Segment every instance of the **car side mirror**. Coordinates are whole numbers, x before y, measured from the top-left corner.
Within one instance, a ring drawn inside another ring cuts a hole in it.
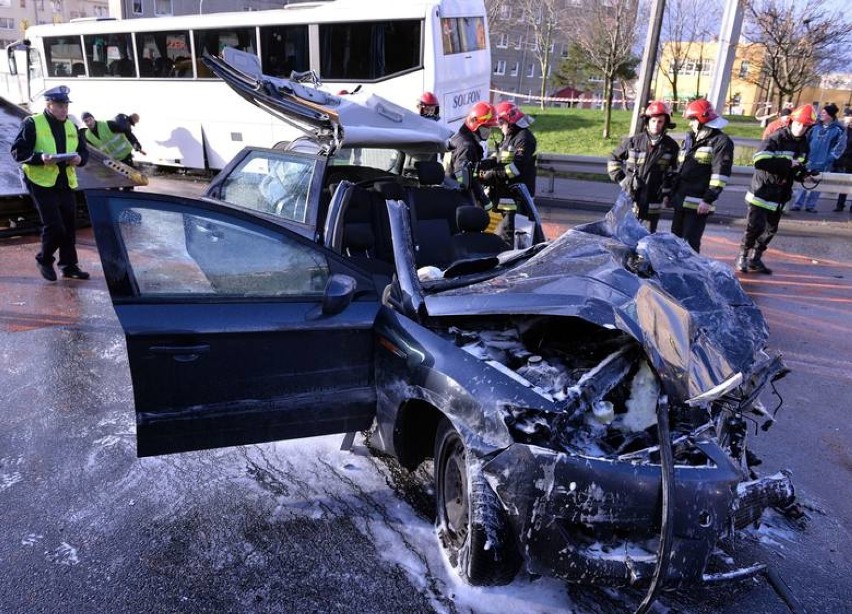
[[[322,303],[322,313],[327,316],[339,314],[351,303],[354,296],[357,285],[356,280],[348,275],[342,274],[333,274],[328,280],[323,294]]]

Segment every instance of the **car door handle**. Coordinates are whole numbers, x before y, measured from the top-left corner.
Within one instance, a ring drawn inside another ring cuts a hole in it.
[[[210,351],[210,344],[197,344],[195,345],[173,345],[152,346],[148,349],[152,354],[161,355],[171,355],[177,362],[189,362],[198,359],[200,355]]]

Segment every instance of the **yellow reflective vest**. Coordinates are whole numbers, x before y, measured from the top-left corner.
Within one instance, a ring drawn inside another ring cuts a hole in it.
[[[63,153],[57,151],[57,145],[45,114],[32,115],[36,130],[36,138],[34,150],[50,154]],[[56,183],[60,170],[59,166],[54,164],[44,165],[34,165],[23,163],[23,170],[28,180],[37,185],[44,187],[53,187]],[[77,130],[73,122],[66,120],[63,125],[66,139],[66,153],[76,152],[78,144]],[[77,180],[75,167],[67,164],[65,169],[69,186],[72,190],[77,188]]]
[[[132,153],[133,149],[131,143],[124,134],[111,132],[106,121],[97,121],[98,135],[88,128],[85,132],[85,137],[88,142],[111,158],[119,161],[123,160]]]

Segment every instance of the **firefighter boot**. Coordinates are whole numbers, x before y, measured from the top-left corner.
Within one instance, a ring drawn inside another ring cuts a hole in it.
[[[772,274],[772,270],[767,267],[762,261],[762,251],[755,250],[754,256],[749,260],[748,265],[748,270],[755,272],[768,275]]]
[[[736,261],[736,265],[735,266],[738,271],[744,273],[748,272],[748,259],[749,249],[742,249]]]

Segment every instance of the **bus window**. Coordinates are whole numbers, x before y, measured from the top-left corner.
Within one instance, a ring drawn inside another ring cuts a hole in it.
[[[189,31],[170,31],[168,32],[148,32],[136,34],[136,43],[140,78],[193,78],[193,74],[190,45]]]
[[[69,36],[65,37],[45,37],[44,42],[44,49],[48,76],[55,77],[70,77],[85,76],[85,71],[83,61],[82,47],[79,36]]]
[[[483,17],[466,17],[462,18],[445,18],[441,19],[443,45],[444,54],[448,55],[482,50],[486,48],[485,22]]]
[[[84,36],[84,43],[89,70],[89,76],[94,77],[118,77],[123,78],[136,77],[136,69],[133,55],[132,36],[126,32],[117,34],[98,34]]]
[[[306,25],[295,25],[289,26],[279,25],[277,26],[261,26],[260,31],[260,38],[262,54],[261,63],[263,73],[274,77],[289,78],[293,71],[302,72],[310,69],[308,39],[308,29]]]
[[[398,73],[421,67],[421,40],[422,20],[399,20],[398,21],[320,24],[321,76],[323,80],[356,80],[360,81],[379,80]]]
[[[195,41],[195,52],[198,59],[197,68],[199,78],[213,78],[212,74],[200,60],[205,54],[220,57],[223,47],[228,46],[248,53],[257,54],[256,28],[252,27],[238,28],[225,27],[216,29],[194,31]]]

